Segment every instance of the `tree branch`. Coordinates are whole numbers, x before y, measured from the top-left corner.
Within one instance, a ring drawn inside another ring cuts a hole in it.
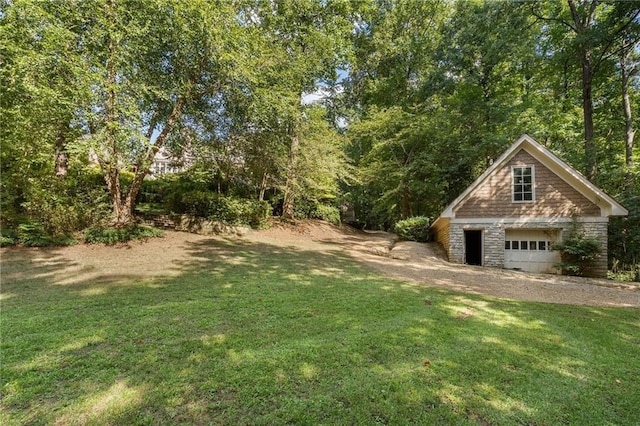
[[[635,13],[628,21],[614,32],[604,48],[602,50],[597,60],[593,62],[594,73],[604,60],[609,58],[612,55],[606,55],[607,52],[613,44],[617,38],[631,23],[635,21],[640,14],[640,9],[635,12]],[[620,49],[617,49],[614,54],[620,52]]]
[[[582,20],[581,20],[576,8],[575,4],[573,0],[567,0],[571,13],[574,23],[577,27],[573,30],[578,34],[582,33],[581,32],[584,28],[584,24]]]
[[[531,13],[537,18],[542,21],[549,22],[557,22],[562,24],[566,26],[572,30],[572,31],[577,32],[576,28],[568,22],[564,20],[559,18],[555,18],[545,17],[538,12],[534,7],[536,3],[532,1],[531,6]]]
[[[156,126],[159,114],[159,108],[158,106],[155,110],[149,123],[149,128],[146,135],[145,134],[146,139],[150,141]]]

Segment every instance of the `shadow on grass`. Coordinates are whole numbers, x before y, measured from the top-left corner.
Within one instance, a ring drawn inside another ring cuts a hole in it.
[[[640,324],[636,310],[589,308],[505,301],[455,293],[384,279],[361,268],[346,256],[219,239],[204,239],[186,244],[190,255],[172,265],[180,272],[176,276],[142,279],[135,273],[76,280],[73,285],[58,285],[69,262],[60,251],[29,251],[19,257],[3,254],[2,294],[12,295],[2,301],[2,423],[116,424],[201,423],[230,424],[434,424],[604,424],[634,424],[640,400]]]

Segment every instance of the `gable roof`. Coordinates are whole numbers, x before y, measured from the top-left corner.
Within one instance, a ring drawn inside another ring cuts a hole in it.
[[[621,205],[589,181],[581,174],[556,156],[550,151],[526,134],[524,134],[505,152],[459,196],[445,208],[439,218],[454,218],[456,209],[464,203],[477,188],[486,181],[489,176],[506,165],[522,148],[541,163],[565,181],[582,195],[600,208],[603,217],[628,215],[628,211]]]

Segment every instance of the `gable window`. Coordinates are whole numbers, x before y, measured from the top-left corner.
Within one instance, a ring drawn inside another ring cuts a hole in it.
[[[529,202],[534,201],[534,166],[514,166],[512,169],[512,200],[515,202]]]

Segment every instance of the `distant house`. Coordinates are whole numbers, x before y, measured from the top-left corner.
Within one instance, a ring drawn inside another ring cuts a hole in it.
[[[447,207],[431,226],[431,230],[436,240],[443,245],[451,262],[545,273],[560,273],[552,266],[560,260],[560,253],[550,250],[550,244],[561,239],[575,217],[586,235],[595,236],[601,241],[601,255],[589,271],[591,276],[605,277],[607,270],[607,231],[609,216],[627,216],[626,209],[525,133],[457,198]]]
[[[168,174],[177,173],[184,171],[194,164],[194,159],[189,150],[185,150],[181,156],[176,156],[164,146],[162,146],[155,155],[151,165],[148,177],[152,179],[158,177]],[[90,149],[89,154],[89,164],[97,166],[99,163],[98,157],[94,151]]]
[[[167,174],[178,173],[184,171],[193,164],[193,159],[190,153],[186,152],[181,156],[174,156],[166,147],[162,146],[158,151],[154,157],[154,159],[150,168],[150,177],[158,177]]]

